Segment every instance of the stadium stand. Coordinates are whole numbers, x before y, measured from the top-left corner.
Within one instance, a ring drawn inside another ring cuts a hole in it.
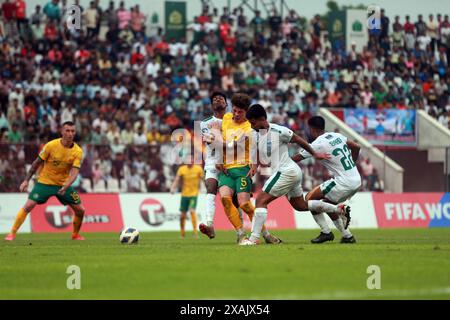
[[[155,32],[147,32],[148,17],[136,6],[129,8],[123,0],[117,5],[113,0],[106,9],[96,1],[83,10],[83,30],[71,31],[60,22],[63,3],[57,0],[49,1],[44,7],[26,8],[26,15],[18,14],[17,8],[27,6],[24,0],[9,0],[1,5],[0,38],[0,192],[16,192],[26,169],[45,142],[57,137],[61,122],[76,119],[78,140],[86,153],[77,187],[81,192],[167,192],[177,166],[170,160],[172,131],[179,128],[193,129],[194,123],[209,115],[209,93],[215,90],[224,91],[228,96],[237,91],[248,93],[254,101],[266,107],[270,121],[287,126],[305,136],[305,123],[310,116],[318,113],[319,108],[361,108],[381,110],[389,108],[422,110],[446,128],[450,126],[449,80],[450,36],[450,23],[447,15],[438,14],[434,19],[400,22],[400,17],[395,17],[393,23],[385,16],[382,35],[371,36],[367,47],[360,53],[333,50],[319,15],[308,21],[292,11],[281,20],[274,14],[265,18],[259,11],[249,20],[240,9],[229,11],[203,10],[189,26],[188,40],[167,42],[162,27]],[[385,182],[368,157],[363,155],[357,164],[364,179],[362,190],[383,191]],[[304,165],[304,186],[307,191],[330,174],[313,161]],[[412,157],[400,151],[388,151],[388,155],[399,159]],[[267,174],[262,170],[257,178],[260,186]],[[432,190],[427,182],[423,190]]]

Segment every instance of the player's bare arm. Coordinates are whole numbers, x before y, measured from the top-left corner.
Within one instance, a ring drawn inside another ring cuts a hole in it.
[[[297,163],[305,159],[301,154],[296,154],[292,156],[291,159],[295,162]]]
[[[328,154],[324,153],[319,153],[314,151],[308,142],[299,136],[295,134],[293,134],[291,141],[291,143],[295,143],[304,149],[309,153],[316,159],[318,160],[329,159],[330,157]]]
[[[258,166],[259,166],[258,152],[257,151],[258,147],[257,146],[255,137],[249,136],[250,144],[250,154],[251,160],[250,169],[247,175],[247,177],[252,177],[256,174]]]
[[[256,174],[258,166],[257,164],[252,164],[251,163],[250,168],[249,172],[248,172],[246,177],[252,177]]]
[[[43,165],[44,161],[39,157],[38,156],[32,164],[31,167],[27,173],[25,179],[20,186],[20,188],[19,188],[21,192],[26,192],[28,188],[29,181],[42,165]]]
[[[58,194],[63,195],[66,191],[73,183],[76,179],[78,175],[79,171],[79,168],[73,167],[72,167],[68,178],[64,185],[61,188],[58,192]]]
[[[174,194],[178,187],[180,182],[180,177],[181,176],[177,175],[174,180],[173,182],[170,190],[171,194]]]
[[[347,146],[350,148],[353,160],[356,162],[359,156],[360,150],[361,149],[359,144],[353,141],[349,140],[347,140]]]

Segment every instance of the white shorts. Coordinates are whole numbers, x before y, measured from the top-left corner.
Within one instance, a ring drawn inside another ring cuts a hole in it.
[[[320,189],[325,198],[337,204],[349,199],[358,191],[360,186],[350,187],[344,186],[335,181],[335,179],[330,179],[320,184]]]
[[[218,181],[219,170],[218,170],[214,167],[210,167],[206,168],[205,166],[205,181],[209,179],[216,179],[214,180]]]
[[[297,167],[298,169],[281,172],[279,171],[274,173],[266,182],[263,187],[263,191],[275,197],[281,197],[287,195],[289,199],[302,196],[303,195],[302,182],[302,174],[301,169]]]

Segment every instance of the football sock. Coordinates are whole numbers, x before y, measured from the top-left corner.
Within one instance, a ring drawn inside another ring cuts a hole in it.
[[[191,211],[191,217],[193,229],[194,236],[195,235],[197,234],[197,216],[195,211]]]
[[[348,238],[352,236],[352,235],[349,229],[345,229],[344,224],[341,218],[339,217],[338,219],[334,220],[333,221],[333,222],[336,227],[342,234],[345,238]]]
[[[312,215],[317,224],[320,226],[321,230],[322,233],[329,234],[331,231],[326,220],[325,215],[324,213],[313,213]]]
[[[232,199],[231,197],[222,197],[222,199],[221,199],[224,209],[225,212],[229,220],[235,229],[236,230],[242,229],[243,225],[237,209],[233,204]]]
[[[253,220],[255,212],[255,208],[250,200],[240,206],[240,209],[244,211],[247,215],[249,218],[250,222],[253,222]],[[269,234],[264,224],[262,227],[262,232],[263,236],[265,236]]]
[[[75,235],[79,234],[80,229],[82,224],[83,218],[76,215],[74,215],[73,220],[73,235]]]
[[[252,223],[252,231],[250,239],[251,241],[255,242],[259,240],[262,229],[267,217],[267,208],[256,208],[255,212],[255,216]]]
[[[215,201],[216,195],[207,193],[209,194],[206,195],[206,221],[208,226],[212,227],[213,225],[216,207],[215,209]]]
[[[15,221],[11,230],[11,233],[15,235],[25,220],[28,214],[23,208],[21,208],[18,213],[16,217]]]
[[[318,212],[337,213],[341,213],[341,209],[338,206],[331,204],[318,200],[310,200],[306,203],[308,203],[308,209],[313,212]]]
[[[184,239],[185,235],[185,222],[186,218],[183,214],[180,218],[180,223],[181,235]]]

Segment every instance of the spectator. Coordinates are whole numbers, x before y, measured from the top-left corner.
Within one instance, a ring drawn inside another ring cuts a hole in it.
[[[131,18],[131,13],[125,7],[125,5],[124,1],[121,1],[117,12],[118,24],[119,30],[121,30],[125,29],[129,25]]]
[[[137,132],[134,133],[133,138],[133,144],[136,145],[143,145],[147,144],[147,138],[143,130],[142,126],[140,126],[137,131]]]
[[[134,9],[131,13],[131,25],[133,33],[135,38],[139,38],[143,36],[143,30],[145,27],[145,22],[147,18],[140,10],[140,9],[139,5],[135,5]]]
[[[6,35],[10,37],[14,37],[17,31],[16,29],[17,23],[16,16],[17,12],[17,8],[15,2],[14,4],[14,0],[5,0],[2,4],[1,9],[3,16],[5,32],[5,36]]]
[[[43,11],[44,13],[47,17],[47,19],[55,21],[59,21],[61,17],[61,10],[58,4],[59,2],[59,0],[51,0],[51,1],[47,3],[44,7]]]
[[[434,16],[431,14],[430,13],[428,22],[426,25],[426,34],[431,40],[431,44],[430,42],[432,52],[434,52],[436,47],[437,37],[438,39],[439,23],[434,20]]]
[[[23,136],[21,132],[22,131],[19,131],[18,125],[14,123],[12,126],[11,131],[9,131],[8,136],[8,140],[10,143],[14,143],[17,144],[23,142]]]
[[[272,10],[272,14],[269,18],[269,22],[268,20],[271,30],[272,34],[278,34],[282,21],[282,17],[279,15],[277,10],[275,9]]]
[[[137,171],[134,167],[131,167],[130,172],[130,174],[126,176],[127,192],[141,192],[141,178]]]
[[[90,38],[97,36],[97,28],[98,22],[100,18],[99,12],[94,1],[90,1],[90,5],[89,8],[84,11],[83,14],[87,30],[87,37]]]
[[[366,158],[365,160],[360,163],[360,164],[362,171],[362,177],[364,181],[365,179],[367,186],[367,190],[373,190],[375,182],[376,182],[376,177],[374,173],[374,168],[372,163],[371,163],[369,158]]]

